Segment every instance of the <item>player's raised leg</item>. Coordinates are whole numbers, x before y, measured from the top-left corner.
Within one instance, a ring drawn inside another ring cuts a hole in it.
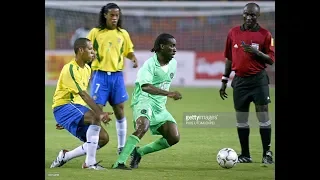
[[[130,165],[131,168],[138,168],[142,156],[162,150],[166,149],[178,143],[180,139],[180,135],[177,126],[176,122],[169,112],[165,110],[159,114],[155,115],[156,118],[165,118],[168,120],[162,120],[154,121],[154,124],[150,126],[150,130],[153,135],[162,135],[162,137],[155,141],[139,148],[137,146],[133,151],[131,160]]]

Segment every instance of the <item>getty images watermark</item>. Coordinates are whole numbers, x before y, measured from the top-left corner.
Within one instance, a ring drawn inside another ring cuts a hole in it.
[[[57,177],[61,175],[58,173],[48,173],[47,175],[51,177]]]
[[[185,112],[187,113],[183,113],[183,125],[181,126],[188,128],[235,128],[237,124],[236,117],[236,113],[234,112]],[[259,122],[257,119],[257,114],[254,112],[250,112],[245,116],[248,116],[248,125],[249,123],[251,128],[259,127]],[[274,118],[274,113],[269,113],[269,115],[270,121],[275,119]]]
[[[187,127],[212,127],[216,125],[216,121],[218,120],[219,116],[219,114],[209,113],[184,113],[183,118],[183,125]]]

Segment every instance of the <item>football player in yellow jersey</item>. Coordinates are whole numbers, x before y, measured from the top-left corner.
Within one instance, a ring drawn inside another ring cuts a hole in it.
[[[101,121],[107,123],[111,120],[109,117],[110,113],[103,112],[99,106],[94,101],[86,92],[91,74],[91,68],[86,64],[94,59],[95,53],[91,41],[86,38],[80,38],[75,41],[74,46],[75,58],[64,66],[60,74],[55,92],[53,98],[53,103],[52,107],[54,116],[57,123],[57,129],[66,129],[73,135],[85,143],[71,151],[69,151],[64,149],[60,151],[57,157],[51,165],[51,168],[60,167],[73,158],[86,155],[85,163],[81,166],[83,168],[100,170],[105,169],[96,162],[96,151],[108,143],[109,139],[108,134],[101,126]]]
[[[92,62],[91,67],[93,71],[92,80],[90,83],[90,94],[98,105],[102,108],[109,102],[112,107],[116,117],[116,127],[118,138],[118,153],[120,153],[124,145],[125,145],[127,129],[127,122],[124,113],[124,102],[128,100],[128,96],[125,85],[123,76],[124,60],[125,57],[132,60],[134,68],[138,67],[137,59],[134,54],[134,46],[127,31],[121,27],[122,16],[120,7],[114,3],[108,3],[107,5],[102,7],[99,16],[99,25],[91,30],[88,35],[88,39],[90,39],[96,52],[96,59]]]

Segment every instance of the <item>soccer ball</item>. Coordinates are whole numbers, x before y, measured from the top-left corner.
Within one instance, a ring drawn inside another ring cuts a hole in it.
[[[238,160],[238,156],[236,152],[231,148],[223,148],[218,152],[217,157],[217,161],[220,166],[224,168],[229,169],[235,166]]]

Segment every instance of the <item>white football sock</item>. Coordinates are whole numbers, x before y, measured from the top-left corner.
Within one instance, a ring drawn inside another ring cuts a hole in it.
[[[118,148],[123,147],[124,147],[126,141],[127,127],[127,122],[125,116],[123,119],[119,120],[116,121],[116,127],[118,139]]]
[[[87,143],[85,143],[72,150],[65,153],[65,155],[64,159],[68,161],[74,158],[82,156],[86,154],[87,148]],[[100,147],[98,144],[97,150],[101,148]]]
[[[87,137],[87,151],[85,162],[87,166],[88,166],[92,165],[96,163],[96,155],[99,138],[99,134],[101,127],[97,125],[90,125],[87,131],[86,137]]]

